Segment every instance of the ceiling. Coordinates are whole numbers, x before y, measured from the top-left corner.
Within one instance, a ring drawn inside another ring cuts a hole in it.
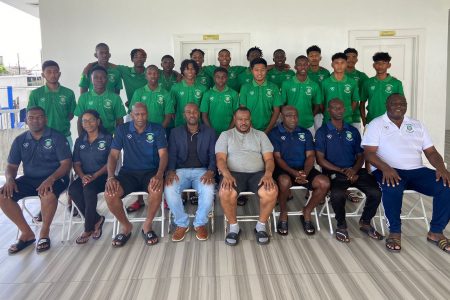
[[[29,14],[38,18],[39,18],[39,0],[0,0],[2,2],[18,9]]]

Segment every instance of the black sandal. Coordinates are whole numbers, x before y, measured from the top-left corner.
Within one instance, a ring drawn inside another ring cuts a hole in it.
[[[230,232],[226,235],[225,240],[225,244],[229,246],[235,246],[239,243],[239,239],[241,232],[241,230],[240,229],[238,233],[232,232]],[[230,240],[234,241],[234,243],[230,242],[227,241]]]
[[[103,216],[101,216],[101,222],[100,222],[98,230],[94,231],[93,235],[92,233],[92,238],[95,240],[97,240],[101,238],[102,234],[102,228],[104,224],[106,218]]]
[[[310,221],[306,221],[304,217],[304,215],[300,215],[300,220],[303,227],[304,232],[308,235],[314,235],[315,233],[315,228],[312,222]]]
[[[37,240],[35,239],[24,241],[19,239],[17,242],[18,243],[13,244],[9,247],[8,252],[10,254],[14,254],[19,252],[31,245]]]
[[[120,233],[115,236],[112,242],[112,246],[116,248],[122,247],[126,244],[129,239],[131,235],[131,232],[127,234]]]
[[[350,238],[347,229],[339,228],[337,230],[336,228],[336,233],[335,235],[337,240],[344,243],[348,243],[350,242]]]
[[[288,223],[287,219],[286,221],[279,220],[277,224],[277,230],[278,234],[285,236],[288,235]]]
[[[39,253],[49,250],[51,246],[51,243],[50,238],[40,238],[36,246],[36,252]]]
[[[92,232],[88,232],[88,235],[83,236],[83,234],[76,238],[78,239],[75,240],[76,244],[84,244],[88,242],[92,234]],[[86,233],[85,231],[84,233]]]
[[[256,242],[260,245],[265,245],[269,243],[270,242],[270,238],[266,231],[257,231],[256,228],[254,229],[256,240]]]
[[[152,230],[146,233],[145,233],[143,229],[141,231],[143,238],[148,246],[151,246],[157,244],[159,240],[157,234]]]

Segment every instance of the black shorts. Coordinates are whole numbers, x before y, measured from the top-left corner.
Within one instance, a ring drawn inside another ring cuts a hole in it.
[[[236,172],[230,171],[231,175],[235,178],[237,186],[236,188],[235,188],[238,194],[242,192],[254,192],[256,195],[260,186],[258,185],[265,172],[263,171],[252,173]],[[221,182],[223,177],[221,175]]]
[[[124,192],[122,198],[133,192],[148,192],[148,186],[151,178],[155,176],[158,170],[144,171],[124,171],[120,170],[117,178]]]
[[[278,167],[275,167],[275,169],[273,175],[274,180],[277,181],[279,176],[283,175],[287,175],[291,178],[292,186],[301,186],[307,188],[308,190],[312,190],[312,183],[315,177],[322,174],[317,170],[318,169],[312,168],[307,177],[308,182],[304,184],[299,184],[295,181],[295,177]]]
[[[49,177],[41,178],[33,178],[24,175],[16,179],[15,181],[19,192],[13,192],[12,200],[16,202],[25,197],[38,196],[38,193],[36,189],[40,186],[42,182],[46,180]],[[65,176],[55,181],[52,187],[53,191],[53,194],[55,194],[56,198],[59,198],[60,194],[66,190],[69,184],[69,177]]]

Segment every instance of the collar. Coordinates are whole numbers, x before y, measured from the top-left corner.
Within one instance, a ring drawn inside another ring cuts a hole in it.
[[[133,67],[129,67],[130,69],[130,73],[136,74],[139,75],[145,74],[146,70],[146,68],[144,65],[144,72],[140,73],[137,73],[134,67],[133,65]]]
[[[202,124],[199,124],[197,132],[196,132],[197,134],[201,132],[202,130]],[[187,133],[187,134],[191,134],[191,132],[190,132],[188,127],[186,123],[184,126]]]
[[[137,133],[137,131],[134,125],[134,121],[130,121],[129,124],[129,131],[132,132]],[[147,122],[146,129],[145,127],[144,132],[146,132],[150,129],[151,132],[151,123],[149,122]]]
[[[58,93],[60,89],[61,86],[58,82],[58,88],[54,91],[50,90],[47,85],[44,85],[44,92],[47,93]]]
[[[385,82],[387,82],[391,80],[392,78],[392,76],[388,73],[386,78],[382,80],[378,79],[375,75],[374,77],[376,81]]]
[[[387,112],[385,112],[382,116],[383,121],[387,122],[388,123],[394,124],[396,126],[393,121],[390,120],[387,114]],[[412,120],[407,116],[405,115],[403,119],[402,123],[400,127],[405,123],[408,123]]]
[[[346,76],[345,72],[342,80],[337,80],[334,75],[334,72],[333,72],[330,77],[331,81],[336,82],[346,82],[347,80],[347,74]]]
[[[47,137],[51,136],[51,129],[48,127],[47,126],[44,130],[43,135],[42,134],[41,139],[45,137]],[[31,133],[32,132],[28,130],[26,136],[25,140],[32,140],[34,139]]]
[[[296,75],[294,76],[293,77],[294,82],[302,84],[306,84],[310,83],[311,80],[310,79],[308,76],[306,78],[304,82],[303,80],[303,82],[298,79]]]
[[[252,82],[254,87],[265,86],[267,86],[267,79],[265,79],[263,83],[260,85],[253,79]]]
[[[88,140],[88,134],[85,132],[84,131],[82,138],[83,142],[87,142]],[[96,140],[101,139],[105,137],[105,136],[99,129],[98,135],[96,139]]]
[[[330,130],[336,130],[337,132],[337,129],[330,120],[329,122],[328,120],[327,124],[327,128]],[[350,128],[348,124],[345,122],[343,122],[343,129],[348,129]]]
[[[183,87],[192,87],[196,85],[195,80],[194,83],[192,85],[188,85],[184,79],[180,82],[182,83]]]
[[[216,92],[220,93],[227,92],[229,89],[227,85],[225,85],[224,89],[221,91],[219,91],[216,87],[216,85],[213,86],[215,87],[211,88]]]
[[[160,88],[159,84],[155,90],[151,90],[148,85],[147,83],[144,87],[144,90],[148,92],[161,92],[161,86]]]
[[[101,94],[97,94],[93,88],[90,92],[92,96],[102,96],[106,95],[106,94],[108,91],[105,86],[105,91]]]
[[[302,132],[301,128],[298,125],[292,132],[288,132],[285,127],[284,127],[282,122],[280,122],[277,126],[278,129],[280,133],[293,133]]]

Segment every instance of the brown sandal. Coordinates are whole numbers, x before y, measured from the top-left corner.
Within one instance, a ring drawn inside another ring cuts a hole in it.
[[[75,244],[84,244],[88,242],[93,232],[84,232],[78,237],[77,238],[75,242],[77,243]],[[85,235],[86,234],[88,235]]]
[[[390,237],[386,239],[386,245],[385,245],[387,250],[391,252],[398,253],[401,251],[401,242],[400,238],[394,238]]]

